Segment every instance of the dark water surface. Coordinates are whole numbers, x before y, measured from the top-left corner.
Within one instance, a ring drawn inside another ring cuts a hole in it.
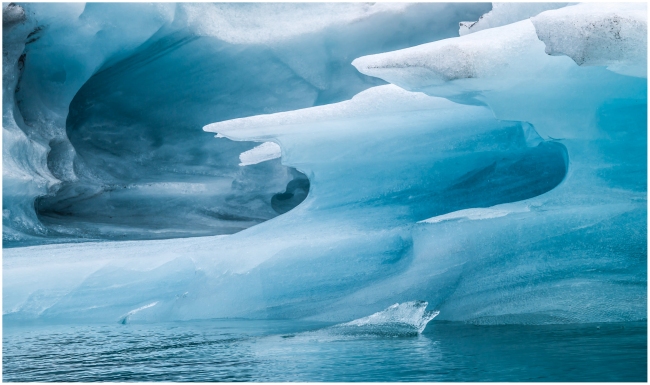
[[[629,381],[647,381],[647,322],[599,324],[529,326],[479,326],[431,321],[422,335],[408,337],[335,335],[323,328],[324,324],[289,321],[212,320],[206,321],[151,324],[60,326],[3,326],[3,381],[10,381]]]

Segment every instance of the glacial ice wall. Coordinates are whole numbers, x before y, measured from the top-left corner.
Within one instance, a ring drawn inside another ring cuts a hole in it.
[[[127,4],[24,4],[5,4],[4,47],[10,47],[11,57],[5,55],[5,185],[3,221],[5,246],[98,239],[149,239],[233,233],[271,218],[296,206],[310,188],[305,176],[281,165],[278,159],[241,168],[238,157],[255,145],[222,140],[215,143],[201,128],[211,122],[264,113],[296,109],[343,100],[384,81],[360,74],[348,62],[361,55],[404,47],[456,35],[458,21],[477,16],[489,9],[489,4],[198,4],[189,3]]]
[[[646,4],[578,4],[539,13],[531,18],[521,9],[503,20],[518,21],[404,49],[359,57],[351,62],[362,73],[388,82],[313,107],[219,121],[204,127],[219,137],[207,142],[218,146],[228,139],[265,145],[232,163],[276,156],[279,145],[282,165],[298,170],[309,178],[309,195],[294,209],[236,234],[196,238],[38,246],[7,249],[4,254],[3,314],[5,322],[148,322],[221,317],[294,318],[363,323],[382,313],[391,324],[391,304],[408,302],[426,322],[438,311],[436,319],[485,324],[523,323],[528,324],[626,321],[647,319],[647,37]],[[77,135],[91,127],[83,122],[95,116],[81,109]]]

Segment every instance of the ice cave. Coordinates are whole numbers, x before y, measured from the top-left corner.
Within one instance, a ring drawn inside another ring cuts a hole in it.
[[[8,381],[486,381],[647,381],[647,3],[3,3],[3,380]],[[164,339],[179,341],[180,330],[196,339],[218,336],[207,345],[184,345],[180,352],[215,359],[209,370],[196,370],[195,361],[179,361],[178,370],[152,368],[136,360],[101,359],[91,352],[129,340],[158,351]],[[54,358],[72,335],[81,336],[95,369],[71,361],[77,356],[43,359],[36,352],[49,350]],[[522,339],[532,345],[565,341],[576,362],[558,354],[563,348],[538,349],[535,370],[515,347]],[[320,366],[356,350],[364,352],[363,371]],[[414,359],[377,364],[399,351],[427,351]],[[221,369],[215,357],[237,361],[251,370]],[[472,349],[502,345],[508,359]],[[601,349],[583,342],[597,338],[588,333],[601,333]],[[227,346],[226,329],[242,338]]]

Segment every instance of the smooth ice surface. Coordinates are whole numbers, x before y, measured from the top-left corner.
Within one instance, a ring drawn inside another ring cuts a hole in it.
[[[508,210],[503,204],[500,209],[481,208],[477,209],[475,208],[456,211],[451,213],[437,216],[418,222],[421,223],[435,223],[457,219],[480,220],[502,217],[514,212],[521,211],[529,211],[529,208],[525,207],[526,208],[517,207],[512,211]]]
[[[432,326],[446,320],[482,325],[629,322],[647,319],[647,81],[639,69],[645,67],[645,5],[601,5],[593,3],[545,11],[535,17],[457,37],[424,43],[407,39],[389,49],[380,41],[400,26],[379,22],[398,15],[416,24],[420,14],[377,12],[362,21],[284,40],[281,51],[197,40],[150,40],[141,52],[108,63],[83,84],[71,102],[66,133],[85,170],[42,207],[55,207],[101,180],[138,181],[136,189],[123,188],[129,202],[143,202],[175,212],[153,199],[166,188],[176,191],[160,199],[166,202],[180,191],[196,196],[172,202],[196,202],[199,194],[212,203],[211,191],[228,191],[241,200],[236,207],[283,214],[231,235],[176,239],[35,246],[5,249],[3,261],[3,311],[5,323],[135,323],[217,318],[299,319],[337,323],[364,322],[387,316],[414,298],[427,302],[407,306],[408,319],[422,320],[439,310]],[[151,74],[162,73],[180,58],[171,54],[149,59],[160,45],[184,58],[208,46],[222,53],[218,67],[229,85],[214,99],[200,97],[216,84],[193,79],[192,61],[183,62],[188,74],[176,85],[194,119],[219,138],[195,141],[203,133],[181,134],[163,121],[178,122],[186,115],[165,115],[173,103],[155,99],[147,110],[125,90],[158,90]],[[296,65],[298,47],[323,47],[312,42],[331,39],[346,52],[325,49],[323,56],[308,56],[317,62],[351,63],[367,77],[352,73],[353,67]],[[243,167],[239,155],[269,141],[281,146],[281,158]],[[267,57],[274,64],[279,51],[286,65],[260,66],[260,78],[249,76],[251,58]],[[152,165],[180,165],[188,180],[169,179]],[[584,48],[590,60],[581,63],[565,51],[562,38]],[[351,34],[375,48],[366,53],[342,44]],[[116,151],[110,138],[138,131],[148,140],[120,141]],[[267,193],[262,207],[248,205],[249,192]],[[619,34],[605,21],[584,27],[583,20],[610,20],[622,28]],[[212,148],[227,148],[223,159],[204,157]],[[167,219],[193,226],[199,219],[172,215]],[[77,213],[99,207],[91,197],[87,206],[73,205]],[[232,169],[243,173],[235,181],[225,178]],[[240,83],[241,77],[266,80],[258,83]],[[315,74],[335,74],[328,84]],[[116,206],[115,212],[130,212],[132,205]],[[114,118],[112,111],[137,111]],[[185,150],[197,156],[182,162]],[[270,187],[258,184],[271,174]],[[226,211],[221,218],[231,221],[233,212]],[[143,131],[125,128],[145,124]]]
[[[294,208],[308,192],[305,176],[274,161],[240,167],[239,154],[252,149],[256,144],[211,140],[200,128],[209,123],[246,116],[303,108],[344,100],[383,81],[362,75],[348,64],[357,56],[399,48],[456,35],[458,21],[476,17],[490,9],[490,4],[257,4],[253,3],[63,4],[26,3],[3,6],[4,28],[3,95],[4,174],[3,243],[12,247],[43,243],[97,240],[153,239],[235,233]]]

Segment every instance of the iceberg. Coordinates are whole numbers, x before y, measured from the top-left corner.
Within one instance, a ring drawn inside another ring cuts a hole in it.
[[[459,9],[444,5],[316,5],[287,13],[305,22],[273,24],[289,5],[231,6],[191,5],[158,9],[155,20],[168,20],[141,43],[96,67],[72,94],[64,131],[68,141],[57,150],[42,140],[48,162],[36,157],[13,169],[32,175],[26,166],[40,164],[43,179],[15,177],[14,186],[39,185],[21,196],[26,217],[42,226],[42,233],[7,219],[5,233],[44,238],[51,232],[94,242],[34,245],[26,241],[3,251],[3,318],[5,322],[151,322],[215,318],[300,319],[338,323],[331,330],[420,334],[431,319],[483,324],[534,324],[629,321],[647,319],[647,28],[645,4],[591,4],[495,8],[477,30],[455,38],[436,30],[426,41],[408,39],[409,30],[383,21],[400,19],[424,29],[426,17],[468,18]],[[99,213],[136,213],[137,221],[127,222],[130,235],[122,238],[100,221]],[[220,221],[209,233],[207,214],[186,215],[202,201]],[[322,7],[345,13],[345,18],[304,16]],[[153,76],[183,70],[184,75],[159,84]],[[70,210],[66,220],[43,220],[66,206]],[[63,164],[72,158],[71,178],[53,164]],[[187,100],[183,113],[171,108],[176,100]],[[38,195],[36,214],[28,213],[29,201]],[[397,28],[399,43],[384,43]],[[239,220],[238,232],[222,230]],[[7,17],[20,20],[20,12],[13,8]],[[9,210],[19,203],[6,193]],[[211,58],[210,66],[191,66]],[[156,98],[176,93],[180,99]],[[151,219],[166,226],[152,228]],[[298,52],[311,53],[304,61]]]

